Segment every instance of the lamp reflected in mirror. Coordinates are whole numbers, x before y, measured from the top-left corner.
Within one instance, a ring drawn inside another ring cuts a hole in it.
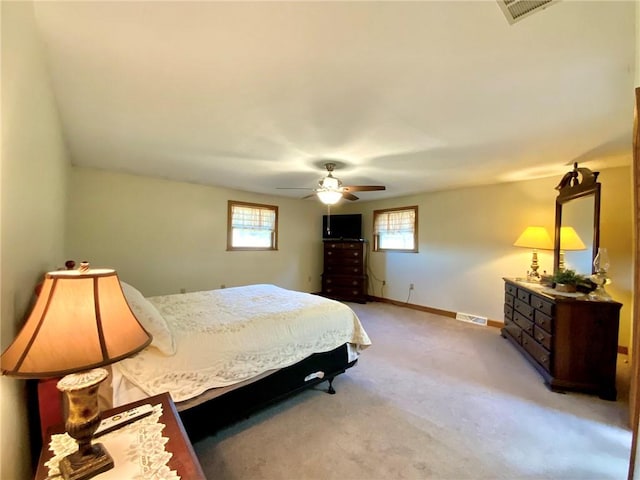
[[[514,246],[532,249],[532,259],[530,268],[527,272],[527,281],[532,282],[540,282],[541,276],[538,271],[539,267],[538,258],[538,250],[553,250],[553,243],[549,234],[546,228],[541,226],[529,226],[523,231],[513,244]]]
[[[558,267],[560,271],[566,270],[565,255],[565,251],[582,251],[588,249],[574,228],[570,226],[562,226],[560,229],[560,241],[559,262]],[[580,270],[579,266],[574,265],[574,270]]]

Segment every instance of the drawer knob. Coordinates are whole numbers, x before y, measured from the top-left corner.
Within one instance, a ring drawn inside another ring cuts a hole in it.
[[[538,334],[537,339],[539,342],[543,342],[544,340],[544,336],[540,335],[539,336]]]

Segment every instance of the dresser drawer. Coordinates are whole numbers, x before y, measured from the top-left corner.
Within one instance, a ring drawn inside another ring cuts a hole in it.
[[[325,250],[361,250],[363,245],[362,243],[354,242],[326,242],[325,245]]]
[[[327,255],[325,258],[325,265],[351,265],[349,266],[358,265],[362,265],[362,261],[361,257],[340,257],[336,256],[334,257]]]
[[[355,261],[362,262],[362,254],[360,251],[348,250],[329,250],[325,252],[325,261],[330,260],[339,261],[350,260]]]
[[[512,306],[513,306],[515,301],[515,297],[514,296],[510,294],[505,292],[505,304]]]
[[[507,319],[511,320],[513,317],[513,307],[507,304],[505,304],[504,307],[504,318]]]
[[[505,292],[514,297],[516,296],[516,292],[517,290],[516,286],[509,283],[506,283],[505,286]]]
[[[535,295],[532,294],[530,304],[534,308],[540,311],[549,316],[553,316],[553,308],[554,304],[551,302]]]
[[[517,289],[517,292],[516,297],[523,302],[529,304],[530,302],[531,295],[528,291],[521,289]]]
[[[553,331],[553,318],[543,313],[539,310],[535,310],[534,320],[537,325],[551,334]]]
[[[325,264],[324,272],[331,274],[354,275],[363,275],[364,273],[362,265],[353,265],[331,264]]]
[[[364,277],[349,276],[331,275],[323,278],[325,288],[334,287],[353,287],[361,289],[365,285],[365,281]]]
[[[514,309],[523,315],[527,318],[532,321],[534,320],[534,308],[529,305],[520,299],[516,299],[514,303]]]
[[[521,344],[522,334],[522,329],[515,323],[512,320],[505,318],[505,325],[503,330],[507,332],[508,334],[516,340],[518,344]]]
[[[544,367],[547,372],[550,372],[551,365],[550,358],[550,353],[540,344],[530,336],[526,333],[523,332],[522,337],[522,344],[525,349],[538,363]]]
[[[518,312],[514,312],[513,320],[518,326],[531,335],[533,334],[534,323],[528,319]]]
[[[327,286],[322,292],[327,295],[338,298],[343,298],[348,300],[353,299],[360,299],[366,296],[365,292],[363,288],[355,288],[336,286]]]
[[[537,325],[534,325],[534,336],[535,340],[545,347],[547,350],[552,351],[552,335],[541,328]]]

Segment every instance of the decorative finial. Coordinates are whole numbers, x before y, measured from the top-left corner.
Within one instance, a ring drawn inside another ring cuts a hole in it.
[[[78,272],[84,273],[88,272],[90,268],[90,266],[89,262],[85,261],[82,261],[80,265],[78,270],[80,271]]]

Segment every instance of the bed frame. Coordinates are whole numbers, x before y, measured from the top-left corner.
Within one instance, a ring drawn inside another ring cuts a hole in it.
[[[214,433],[221,428],[246,418],[256,411],[308,388],[328,380],[328,394],[335,394],[333,383],[334,378],[356,364],[357,360],[348,361],[347,345],[343,345],[329,352],[313,354],[300,362],[277,371],[256,381],[190,408],[181,410],[179,402],[177,406],[180,416],[191,441],[196,441]],[[314,376],[321,371],[324,376]]]

